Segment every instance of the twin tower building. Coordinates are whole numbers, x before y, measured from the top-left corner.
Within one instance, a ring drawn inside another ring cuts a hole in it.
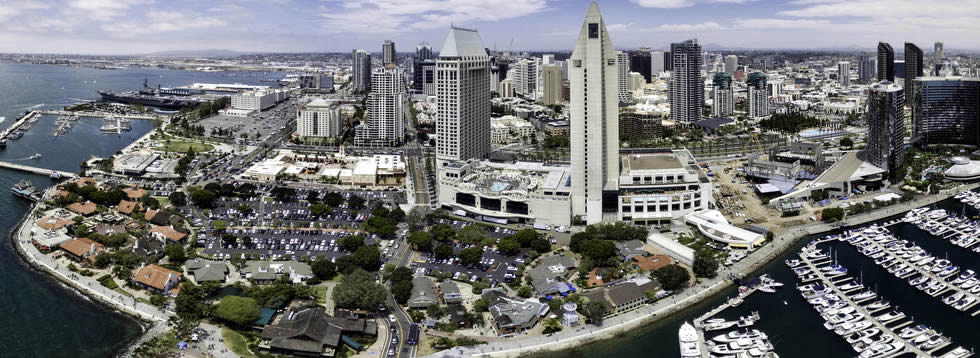
[[[663,150],[654,158],[633,154],[621,156],[619,146],[618,58],[596,2],[589,7],[567,66],[570,85],[570,136],[571,156],[570,167],[528,163],[502,164],[480,160],[490,152],[490,60],[477,31],[452,27],[436,62],[437,124],[437,161],[439,169],[440,205],[445,208],[464,210],[474,215],[511,221],[559,224],[571,217],[588,224],[618,220],[650,225],[654,222],[634,220],[640,217],[669,218],[653,212],[660,209],[695,210],[705,206],[707,198],[702,199],[699,182],[690,169],[694,158]],[[692,181],[697,189],[676,201],[669,197],[664,203],[634,204],[629,196],[634,186],[665,184],[676,186]]]

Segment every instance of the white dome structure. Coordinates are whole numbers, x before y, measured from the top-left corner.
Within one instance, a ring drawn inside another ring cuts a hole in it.
[[[945,177],[950,180],[963,181],[974,180],[980,178],[980,161],[974,161],[962,156],[956,156],[951,159],[953,165],[944,172]]]
[[[577,309],[577,304],[573,302],[569,302],[562,305],[563,312],[562,321],[566,326],[573,327],[579,325],[579,317],[576,311]]]

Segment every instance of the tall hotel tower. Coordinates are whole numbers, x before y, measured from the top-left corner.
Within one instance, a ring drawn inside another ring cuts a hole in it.
[[[616,209],[615,199],[618,195],[619,158],[618,99],[618,73],[617,56],[597,6],[593,1],[588,10],[573,52],[570,59],[569,74],[571,96],[570,101],[571,122],[572,214],[581,217],[588,224],[600,223],[603,218],[603,196],[610,197],[612,212]]]
[[[490,60],[477,31],[452,26],[436,61],[437,123],[437,160],[440,164],[450,161],[466,160],[473,158],[482,158],[489,152],[491,128],[490,123],[491,110],[490,101]]]

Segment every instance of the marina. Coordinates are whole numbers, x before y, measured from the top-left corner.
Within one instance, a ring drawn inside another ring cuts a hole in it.
[[[9,127],[1,132],[0,133],[0,140],[15,139],[13,140],[19,139],[23,136],[22,132],[28,130],[36,121],[40,119],[41,113],[37,111],[33,111],[28,113],[15,122]]]
[[[937,258],[918,246],[905,240],[900,240],[882,227],[873,225],[860,230],[846,232],[839,238],[854,246],[864,255],[896,277],[906,281],[910,285],[933,297],[941,297],[944,303],[960,311],[969,311],[980,303],[980,283],[971,270],[966,270],[965,274],[957,276],[960,272],[960,268],[947,259]],[[973,316],[980,315],[980,309],[970,315]],[[913,210],[907,218],[917,215]]]
[[[760,319],[759,312],[753,312],[747,316],[742,316],[735,320],[729,320],[714,317],[727,309],[741,305],[755,291],[773,292],[775,288],[783,285],[765,275],[758,278],[741,281],[737,296],[728,299],[722,304],[705,313],[694,320],[693,325],[685,321],[679,331],[679,335],[682,357],[689,358],[730,357],[728,356],[778,358],[773,346],[766,335],[755,329],[751,329]],[[723,333],[712,338],[708,337],[709,332],[712,334]]]
[[[819,280],[797,287],[801,294],[826,322],[823,327],[842,337],[859,353],[859,357],[896,357],[905,353],[911,353],[919,357],[970,357],[973,353],[960,349],[953,349],[948,352],[938,353],[953,342],[934,329],[927,330],[921,329],[918,336],[911,336],[915,328],[905,329],[914,324],[913,320],[894,307],[876,292],[864,287],[854,287],[865,283],[852,283],[847,280],[835,280],[824,273],[841,271],[831,255],[816,247],[822,243],[839,240],[838,236],[830,236],[822,240],[817,240],[804,247],[798,254],[799,260],[787,260],[786,265],[793,269],[801,279],[811,274],[818,276]]]

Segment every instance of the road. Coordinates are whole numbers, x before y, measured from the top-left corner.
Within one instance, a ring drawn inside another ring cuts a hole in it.
[[[417,138],[418,131],[415,125],[415,119],[409,109],[411,106],[410,100],[405,107],[406,114],[406,133],[412,140],[405,145],[409,180],[408,190],[414,193],[414,204],[420,206],[430,206],[432,202],[431,191],[429,185],[428,174],[426,168],[426,151],[419,144]]]

